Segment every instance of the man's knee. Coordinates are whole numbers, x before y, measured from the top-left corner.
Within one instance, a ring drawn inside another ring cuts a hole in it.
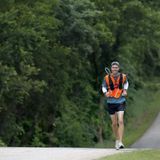
[[[112,121],[112,127],[117,127],[118,124],[117,121]]]
[[[118,126],[124,125],[124,121],[123,120],[119,120],[118,124],[120,125]]]

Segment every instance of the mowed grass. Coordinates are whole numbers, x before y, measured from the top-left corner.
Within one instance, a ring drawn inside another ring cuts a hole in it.
[[[109,156],[106,157],[98,160],[160,160],[160,150],[139,150],[141,151],[137,151],[122,153],[110,156]]]
[[[131,112],[131,117],[127,120],[126,125],[124,137],[124,142],[126,146],[127,148],[143,135],[143,133],[147,130],[154,120],[157,115],[160,111],[160,100],[159,102],[160,96],[160,91],[154,92],[153,91],[149,93],[148,92],[148,91],[143,90],[139,92],[138,92],[136,96],[135,97],[136,101],[135,103],[128,106],[128,111],[126,112]],[[152,94],[154,93],[154,95]]]

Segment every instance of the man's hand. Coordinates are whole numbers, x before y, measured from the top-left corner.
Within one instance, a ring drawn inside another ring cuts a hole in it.
[[[109,91],[105,93],[105,95],[107,98],[111,96],[110,95]]]
[[[127,91],[124,89],[122,93],[122,96],[127,96]]]

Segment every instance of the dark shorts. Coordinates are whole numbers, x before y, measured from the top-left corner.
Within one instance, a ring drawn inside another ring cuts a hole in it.
[[[120,104],[113,104],[107,103],[107,108],[108,112],[110,115],[115,114],[115,112],[121,111],[125,111],[126,105],[126,103],[124,102]]]

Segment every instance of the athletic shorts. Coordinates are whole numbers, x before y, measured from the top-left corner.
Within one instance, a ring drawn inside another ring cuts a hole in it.
[[[115,112],[121,111],[125,111],[126,105],[126,103],[124,102],[120,104],[113,104],[107,103],[107,108],[108,112],[110,115],[115,114]]]

